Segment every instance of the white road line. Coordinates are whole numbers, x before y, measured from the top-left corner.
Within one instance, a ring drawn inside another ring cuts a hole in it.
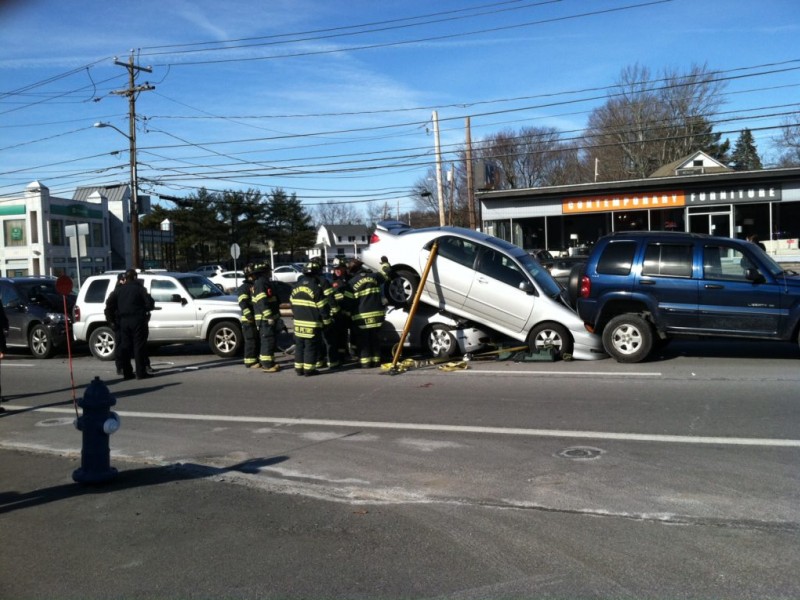
[[[116,411],[121,417],[130,418],[169,419],[175,420],[271,424],[353,428],[467,433],[561,438],[693,444],[775,447],[800,447],[800,440],[767,438],[713,437],[603,432],[593,431],[539,429],[410,423],[357,421],[318,419],[217,415],[206,415],[175,413],[160,413],[129,411]],[[6,404],[7,409],[55,413],[74,413],[74,408],[57,408],[53,407],[37,408]]]
[[[600,376],[617,377],[621,376],[626,377],[661,377],[663,373],[657,372],[601,372],[579,371],[521,371],[487,370],[479,369],[471,370],[468,369],[464,370],[456,370],[452,372],[467,374],[475,374],[479,375],[484,374],[517,375],[523,376],[525,375],[540,376],[590,376],[595,377]]]

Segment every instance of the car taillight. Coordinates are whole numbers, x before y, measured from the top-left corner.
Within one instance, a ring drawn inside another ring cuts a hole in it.
[[[80,321],[80,310],[79,306],[75,305],[73,311],[73,321],[76,322]]]
[[[579,297],[584,298],[589,298],[591,291],[591,282],[588,276],[584,275],[581,279],[579,293]]]
[[[369,243],[372,244],[376,243],[380,241],[380,237],[375,233],[373,233],[370,237]]]

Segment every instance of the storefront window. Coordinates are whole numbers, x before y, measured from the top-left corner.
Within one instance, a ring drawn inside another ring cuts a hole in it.
[[[56,219],[50,221],[50,234],[51,244],[55,246],[62,246],[65,244],[64,229],[64,224],[62,220],[54,220]]]
[[[6,247],[19,247],[28,245],[25,233],[25,220],[6,220],[4,223],[4,238]]]
[[[685,231],[684,214],[683,209],[668,209],[664,210],[650,210],[650,229],[654,231]]]

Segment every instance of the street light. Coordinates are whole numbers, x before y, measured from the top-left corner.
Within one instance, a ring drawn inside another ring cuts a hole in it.
[[[131,119],[130,134],[127,134],[120,129],[110,123],[100,122],[94,123],[94,127],[101,128],[112,128],[129,140],[130,150],[129,149],[130,168],[131,204],[130,209],[132,246],[132,267],[135,269],[141,269],[139,241],[138,196],[138,182],[136,152],[135,123]]]

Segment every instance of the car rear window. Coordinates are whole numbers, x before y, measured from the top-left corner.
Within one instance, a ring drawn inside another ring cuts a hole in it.
[[[617,275],[628,275],[631,269],[636,248],[636,241],[620,241],[616,242],[612,241],[606,247],[598,259],[597,270],[598,274]]]
[[[90,283],[83,300],[87,303],[104,303],[106,298],[108,287],[110,283],[109,279],[102,278],[94,280]]]
[[[692,277],[692,262],[693,244],[670,244],[650,243],[646,248],[642,270],[642,275],[655,276]]]

